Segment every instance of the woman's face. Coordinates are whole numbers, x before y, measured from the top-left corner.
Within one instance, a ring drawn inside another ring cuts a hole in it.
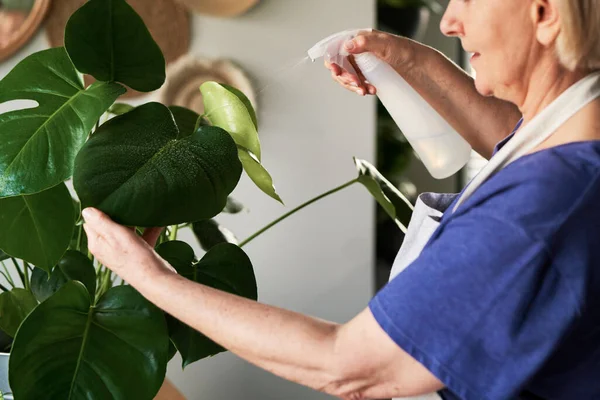
[[[451,0],[440,24],[442,34],[459,37],[465,50],[470,53],[474,53],[471,60],[472,66],[476,72],[476,88],[483,95],[493,95],[500,98],[506,98],[507,93],[514,85],[525,82],[535,63],[537,48],[532,12],[535,0]]]

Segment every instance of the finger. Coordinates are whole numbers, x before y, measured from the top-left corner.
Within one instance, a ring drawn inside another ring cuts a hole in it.
[[[131,233],[129,229],[112,221],[109,216],[97,209],[89,207],[82,211],[82,215],[86,223],[101,237],[105,239],[112,236],[126,234],[130,235]]]

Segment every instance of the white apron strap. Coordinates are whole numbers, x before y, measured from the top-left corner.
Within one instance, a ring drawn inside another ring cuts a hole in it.
[[[517,159],[531,151],[549,137],[563,124],[585,106],[595,99],[600,96],[600,72],[595,72],[582,79],[570,87],[541,112],[515,134],[492,158],[470,183],[451,211],[453,212],[473,194],[477,188],[487,180],[492,175]]]

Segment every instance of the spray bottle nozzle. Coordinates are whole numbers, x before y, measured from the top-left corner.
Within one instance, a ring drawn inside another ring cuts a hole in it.
[[[355,74],[355,71],[351,64],[347,59],[349,53],[345,50],[344,45],[345,42],[352,39],[357,36],[360,31],[372,31],[372,29],[365,29],[361,30],[357,29],[352,29],[336,33],[320,41],[308,50],[308,56],[313,62],[322,57],[329,63],[334,63],[339,65],[350,72]]]

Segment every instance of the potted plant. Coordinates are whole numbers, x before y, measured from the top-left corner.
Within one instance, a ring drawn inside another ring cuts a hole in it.
[[[432,12],[437,14],[442,12],[443,8],[437,0],[377,0],[378,18],[380,29],[417,40],[421,40],[429,21],[430,16]]]
[[[368,161],[354,159],[359,176],[300,205],[241,242],[213,219],[221,212],[239,212],[243,207],[230,197],[243,171],[270,197],[281,202],[268,172],[262,164],[257,117],[249,101],[238,89],[215,82],[205,82],[201,87],[206,113],[201,116],[188,109],[152,102],[135,107],[115,102],[129,88],[144,92],[154,91],[165,82],[165,59],[143,22],[125,0],[89,0],[71,16],[65,30],[65,46],[37,52],[22,60],[0,83],[0,103],[18,100],[34,101],[35,105],[0,114],[0,274],[7,283],[0,286],[0,353],[0,398],[13,394],[17,400],[61,399],[153,399],[165,379],[167,362],[179,351],[185,366],[226,350],[154,306],[125,282],[119,281],[89,253],[80,211],[89,205],[101,209],[117,222],[133,228],[141,235],[147,227],[166,227],[156,243],[156,251],[183,276],[194,281],[256,300],[258,293],[252,263],[241,247],[274,225],[312,203],[356,183],[363,184],[399,227],[401,210],[412,206]],[[190,245],[177,239],[181,229],[192,229],[205,252],[199,259]],[[90,74],[96,81],[85,88],[82,74]],[[65,183],[72,181],[74,194]]]

